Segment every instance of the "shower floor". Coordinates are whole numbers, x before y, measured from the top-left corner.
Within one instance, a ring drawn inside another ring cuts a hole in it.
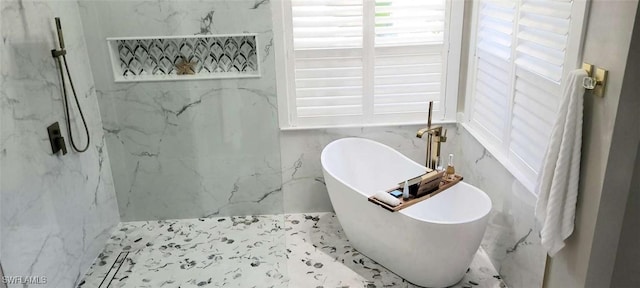
[[[79,287],[306,287],[416,287],[355,250],[349,244],[334,213],[312,213],[308,214],[295,214],[154,221],[128,222],[119,225],[102,252],[91,267]],[[481,248],[476,255],[464,279],[452,287],[506,287]]]

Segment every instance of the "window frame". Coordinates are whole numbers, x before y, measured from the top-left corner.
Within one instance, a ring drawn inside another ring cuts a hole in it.
[[[459,120],[464,129],[470,134],[502,165],[531,193],[537,198],[536,186],[538,178],[534,179],[525,170],[522,163],[510,159],[509,151],[511,141],[509,136],[501,143],[487,136],[492,134],[482,127],[471,123],[472,119],[475,100],[475,89],[477,66],[477,58],[476,51],[480,6],[483,1],[473,1],[472,16],[470,28],[470,32],[466,86],[464,93],[464,100],[465,104],[464,111]],[[571,15],[572,20],[567,44],[561,83],[561,87],[566,80],[569,70],[580,68],[583,56],[584,39],[586,34],[589,6],[589,0],[573,0]],[[515,58],[510,60],[511,69],[510,78],[511,84],[509,88],[510,92],[505,130],[505,135],[510,135],[513,128],[512,122],[514,106],[516,70]],[[513,40],[517,38],[520,8],[518,8],[515,16]],[[516,42],[512,42],[512,55],[515,55]],[[541,167],[538,167],[536,173],[540,172]],[[519,0],[516,5],[522,5]]]
[[[339,127],[361,127],[427,124],[427,113],[424,113],[424,120],[415,120],[415,113],[409,116],[400,114],[376,115],[375,119],[367,115],[351,117],[332,117],[336,120],[328,124],[303,124],[297,123],[295,96],[294,59],[291,6],[291,0],[272,0],[273,39],[275,44],[272,48],[275,54],[276,86],[279,128],[283,130],[317,129]],[[456,123],[460,68],[462,45],[462,34],[464,18],[464,1],[454,0],[446,0],[444,46],[445,51],[443,59],[443,73],[441,89],[441,110],[435,109],[433,117],[433,123]],[[365,77],[363,81],[363,113],[372,112],[373,106],[372,79]],[[363,69],[363,73],[374,73],[369,62],[365,61]],[[363,10],[375,4],[375,0],[363,0]],[[371,58],[366,51],[371,49],[364,49],[363,59]],[[363,37],[374,37],[365,29]],[[363,25],[372,24],[367,22],[366,17]],[[365,105],[371,105],[370,110]]]

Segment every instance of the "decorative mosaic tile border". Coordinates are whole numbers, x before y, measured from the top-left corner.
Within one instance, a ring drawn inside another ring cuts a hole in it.
[[[111,38],[107,39],[111,53],[115,82],[132,81],[147,81],[180,80],[229,78],[260,77],[258,56],[257,35],[253,34],[242,34],[240,35],[204,35],[177,37],[141,37]]]

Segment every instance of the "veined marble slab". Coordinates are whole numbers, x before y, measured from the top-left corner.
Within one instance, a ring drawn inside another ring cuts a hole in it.
[[[249,0],[155,1],[80,1],[80,10],[94,75],[111,163],[121,218],[126,221],[151,220],[239,215],[276,214],[283,212],[279,135],[277,116],[275,71],[270,2]],[[241,34],[257,34],[260,78],[196,80],[164,82],[114,83],[105,38],[112,37]]]
[[[345,236],[334,213],[314,213],[259,216],[229,217],[122,223],[111,238],[104,251],[97,259],[80,287],[105,287],[110,281],[110,287],[368,287],[416,287],[352,248]],[[452,287],[481,287],[492,288],[505,287],[481,248],[463,280]],[[124,263],[114,277],[104,278],[116,257],[123,252],[129,252]]]
[[[545,267],[546,254],[542,246],[538,227],[535,220],[534,213],[536,198],[521,184],[470,134],[459,124],[455,132],[458,142],[456,149],[456,163],[457,171],[465,177],[465,181],[480,188],[489,195],[493,203],[493,207],[486,232],[483,239],[481,246],[487,253],[493,264],[503,277],[504,282],[513,287],[520,287],[533,288],[542,287]]]
[[[1,0],[0,5],[0,245],[0,256],[5,276],[24,277],[30,276],[46,278],[46,284],[40,287],[74,287],[103,247],[114,227],[120,222],[110,165],[92,74],[88,61],[88,51],[84,39],[77,1]],[[88,125],[91,141],[87,151],[81,154],[71,151],[67,130],[72,129],[76,143],[82,148],[87,140],[73,99],[68,99],[71,106],[71,128],[66,125],[59,71],[50,51],[58,46],[54,17],[60,17],[66,45],[68,63],[76,92]],[[66,155],[53,155],[46,127],[55,122],[59,122],[69,151]],[[24,287],[21,283],[8,287]]]

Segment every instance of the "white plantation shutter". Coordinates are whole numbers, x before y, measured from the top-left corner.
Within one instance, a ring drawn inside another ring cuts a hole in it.
[[[428,101],[439,101],[442,94],[444,51],[445,0],[422,1],[408,0],[376,0],[375,11],[374,104],[373,114],[398,113],[410,113],[415,112],[425,114],[428,110]],[[435,107],[439,107],[439,103],[435,103]]]
[[[520,8],[520,12],[518,24],[517,45],[516,52],[517,50],[516,62],[517,66],[535,73],[557,84],[561,81],[565,59],[565,52],[568,42],[570,26],[572,1],[538,1],[522,1]]]
[[[292,2],[291,9],[292,13],[293,45],[295,61],[295,105],[298,118],[304,118],[349,115],[362,115],[363,75],[363,2],[355,0],[327,0],[319,1],[297,0]]]
[[[559,83],[541,79],[540,76],[519,68],[516,70],[515,95],[513,102],[513,107],[509,140],[509,156],[513,163],[519,167],[521,172],[533,181],[537,178],[537,172],[542,166],[542,162],[560,100],[561,91]]]
[[[473,86],[473,103],[471,107],[470,128],[494,150],[493,152],[529,190],[533,191],[538,172],[541,167],[544,154],[561,97],[561,87],[563,76],[571,69],[577,68],[586,2],[582,1],[560,0],[522,0],[520,1],[482,1],[477,5],[476,44]]]
[[[476,55],[475,102],[473,106],[473,122],[484,129],[492,140],[501,143],[505,132],[509,104],[511,79],[512,46],[516,9],[515,2],[487,2],[482,3],[479,11]]]
[[[438,0],[284,0],[282,8],[284,43],[288,44],[286,55],[288,76],[287,83],[287,120],[284,126],[293,127],[415,123],[426,122],[429,101],[435,101],[435,120],[444,120],[446,110],[450,112],[449,119],[454,119],[455,105],[446,105],[444,96],[447,66],[447,55],[448,1]],[[455,102],[456,94],[452,93],[450,102]]]
[[[537,172],[542,167],[542,163],[561,96],[561,83],[565,62],[570,63],[569,69],[573,69],[577,59],[570,59],[566,57],[569,38],[572,6],[572,1],[523,1],[520,6],[515,64],[515,95],[513,103],[512,121],[509,146],[509,156],[517,167],[530,179],[537,179]]]

